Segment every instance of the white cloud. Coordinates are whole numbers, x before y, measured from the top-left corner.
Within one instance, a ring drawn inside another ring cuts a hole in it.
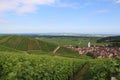
[[[116,0],[116,3],[120,3],[120,0]]]
[[[102,9],[104,10],[99,10],[96,12],[101,13],[106,13],[110,11],[106,9]]]
[[[0,14],[8,11],[15,12],[19,14],[29,13],[33,12],[34,14],[35,10],[36,12],[37,6],[42,5],[48,5],[58,7],[75,8],[73,9],[80,8],[84,7],[88,5],[87,3],[83,4],[81,4],[77,2],[70,3],[72,2],[67,3],[66,1],[58,0],[0,0]]]
[[[0,13],[2,13],[8,11],[12,11],[21,13],[34,12],[36,10],[36,6],[39,5],[50,5],[55,3],[55,0],[0,0]]]

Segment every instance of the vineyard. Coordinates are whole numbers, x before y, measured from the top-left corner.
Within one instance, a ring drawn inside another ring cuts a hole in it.
[[[40,54],[44,55],[42,54],[48,54],[46,55],[51,54],[49,55],[53,54],[54,49],[58,46],[58,45],[52,42],[42,40],[38,40],[30,37],[22,36],[1,36],[0,39],[0,51],[24,51],[29,54]],[[76,52],[61,46],[60,48],[56,53],[56,55],[68,57],[79,57],[79,56]]]
[[[12,48],[19,50],[25,51],[32,50],[48,51],[50,51],[54,50],[55,47],[57,47],[57,45],[52,43],[47,42],[39,40],[36,40],[36,39],[24,36],[2,36],[4,37],[0,37],[0,45],[1,45]]]
[[[114,80],[120,80],[120,58],[115,58],[117,59],[98,59],[90,61],[89,70],[88,68],[86,76],[83,80],[91,79],[89,80],[111,80],[113,76],[115,78],[117,78]]]
[[[39,56],[37,55],[21,54],[13,52],[0,52],[0,80],[110,80],[112,76],[113,77],[114,77],[118,80],[120,80],[120,58],[112,59],[104,59],[106,60],[98,59],[94,60],[90,59],[82,59],[68,58],[56,56],[40,55]],[[86,68],[85,66],[86,64]],[[76,76],[77,74],[77,78]]]
[[[37,39],[45,41],[47,41],[55,43],[61,46],[66,45],[71,45],[76,46],[83,47],[87,46],[87,43],[90,42],[93,44],[91,45],[97,45],[95,46],[99,45],[103,45],[105,43],[99,43],[101,44],[95,42],[101,38],[97,37],[67,37],[69,38],[65,37],[56,37],[58,38],[54,37],[49,38],[51,37],[37,37]]]
[[[69,58],[64,58],[56,56],[55,57],[45,56],[28,55],[26,54],[27,55],[12,53],[2,53],[1,51],[0,56],[0,79],[3,80],[68,80],[70,78],[76,73],[78,69],[81,69],[84,64],[88,62],[84,60],[71,59]]]
[[[93,59],[89,57],[84,55],[80,55],[75,52],[71,50],[61,46],[57,53],[53,54],[53,52],[52,52],[58,45],[54,43],[45,41],[43,40],[35,39],[30,37],[20,36],[1,36],[0,39],[0,80],[112,80],[113,77],[116,80],[120,80],[120,60],[119,56],[118,58],[98,59]]]
[[[6,51],[9,52],[7,51],[12,52],[21,52],[21,51],[11,48],[0,45],[0,51]]]

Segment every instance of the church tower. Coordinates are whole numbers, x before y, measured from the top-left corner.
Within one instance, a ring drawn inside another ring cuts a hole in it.
[[[88,47],[91,47],[91,43],[89,41],[88,43]]]

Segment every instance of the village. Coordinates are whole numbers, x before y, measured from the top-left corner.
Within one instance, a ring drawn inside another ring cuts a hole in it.
[[[85,47],[81,48],[77,46],[78,47],[74,47],[71,45],[65,45],[65,47],[77,52],[81,55],[87,55],[89,53],[93,54],[95,57],[96,58],[115,58],[120,56],[120,48],[119,47],[115,47],[101,46],[91,46],[91,44],[89,41],[87,47]]]

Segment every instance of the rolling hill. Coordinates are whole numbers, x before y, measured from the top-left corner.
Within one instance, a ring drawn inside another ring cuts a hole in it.
[[[110,80],[112,76],[111,75],[115,74],[115,76],[116,80],[120,80],[120,62],[120,58],[116,58],[112,59],[108,58],[109,59],[92,59],[86,56],[80,55],[73,51],[67,48],[60,46],[56,44],[52,43],[42,40],[24,36],[3,36],[1,37],[0,38],[0,80],[89,80],[87,79],[94,80]],[[53,54],[53,51],[58,48],[56,47],[60,47],[55,54],[55,57]],[[27,52],[31,54],[24,54],[25,51],[25,53]],[[36,55],[36,53],[41,54],[41,55]],[[20,52],[18,51],[23,52],[23,54],[19,53]],[[53,56],[49,56],[52,54]],[[47,55],[42,55],[44,54],[46,54]]]
[[[90,57],[84,56],[80,56],[77,52],[73,51],[70,49],[66,48],[62,46],[60,46],[60,47],[54,54],[53,51],[60,45],[55,44],[55,43],[42,40],[29,37],[25,36],[20,36],[14,35],[16,36],[1,36],[0,39],[0,51],[5,51],[14,52],[18,52],[16,51],[30,54],[43,55],[49,55],[53,56],[53,55],[66,57],[77,58],[84,58],[88,59]]]
[[[110,36],[112,37],[108,37],[102,38],[96,41],[99,43],[100,41],[100,43],[103,42],[120,42],[120,36]]]
[[[26,51],[33,50],[46,51],[47,52],[52,51],[58,46],[55,44],[51,43],[39,40],[29,37],[23,36],[3,36],[1,37],[0,38],[0,45],[7,47],[13,48],[17,50]]]
[[[109,45],[107,46],[114,47],[120,47],[120,36],[110,36],[112,37],[108,37],[102,38],[96,41],[99,43],[107,43]]]

